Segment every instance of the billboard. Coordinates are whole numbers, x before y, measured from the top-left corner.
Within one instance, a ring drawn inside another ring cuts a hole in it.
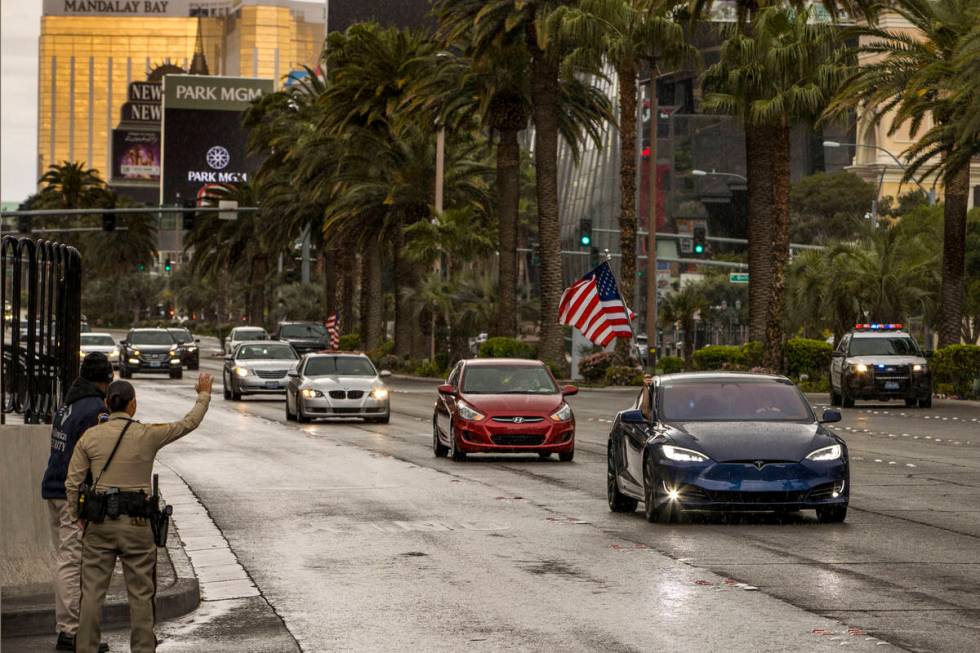
[[[159,132],[119,128],[112,131],[112,156],[111,179],[115,181],[136,181],[159,182],[161,165],[161,141]]]
[[[161,204],[175,204],[182,200],[196,198],[202,186],[210,184],[232,184],[247,181],[262,161],[247,155],[246,133],[241,123],[243,113],[252,101],[275,90],[274,79],[262,79],[184,75],[167,75],[164,79],[163,92],[162,165]]]

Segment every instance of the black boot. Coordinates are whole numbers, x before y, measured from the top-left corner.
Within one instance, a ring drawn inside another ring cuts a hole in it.
[[[63,632],[59,632],[55,650],[62,651],[75,651],[75,636]],[[108,643],[101,642],[99,646],[99,653],[106,653],[109,649]]]

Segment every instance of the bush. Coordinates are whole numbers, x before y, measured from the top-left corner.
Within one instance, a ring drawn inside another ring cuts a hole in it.
[[[387,355],[383,355],[375,362],[376,366],[379,370],[397,371],[401,369],[401,363],[397,356],[388,354]]]
[[[339,349],[342,351],[353,351],[359,349],[361,341],[360,334],[355,332],[353,333],[342,335],[339,340]]]
[[[694,352],[693,359],[695,369],[702,370],[717,370],[744,367],[744,359],[741,347],[722,345],[710,345]]]
[[[425,359],[415,369],[414,371],[416,375],[422,377],[441,378],[445,377],[444,370],[439,367],[437,363]]]
[[[784,350],[787,374],[794,377],[798,377],[805,374],[814,379],[828,376],[833,348],[830,344],[822,340],[799,338],[794,338],[787,341]]]
[[[642,385],[643,381],[643,375],[641,371],[635,367],[625,366],[609,366],[606,370],[604,377],[605,385],[616,386],[635,386]]]
[[[749,368],[756,368],[761,366],[764,352],[762,343],[757,341],[751,341],[741,345],[743,364]]]
[[[826,375],[812,378],[799,381],[798,385],[801,391],[805,393],[828,393],[830,390],[829,377]]]
[[[600,352],[581,359],[579,363],[579,373],[585,381],[592,383],[596,383],[604,380],[608,369],[612,364],[614,354],[611,352]]]
[[[530,344],[514,338],[504,337],[491,337],[481,344],[479,350],[479,357],[484,358],[516,358],[531,359],[535,358],[536,354],[535,348]]]
[[[662,374],[675,374],[684,371],[684,360],[679,357],[668,356],[659,359],[659,367]]]
[[[948,346],[937,350],[930,362],[932,368],[934,381],[938,385],[951,385],[953,389],[953,394],[963,397],[974,396],[974,381],[980,377],[980,345],[961,345]]]

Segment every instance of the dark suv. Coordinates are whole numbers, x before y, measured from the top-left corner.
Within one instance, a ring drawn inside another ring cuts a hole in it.
[[[131,329],[125,339],[120,342],[119,371],[122,378],[131,378],[134,373],[167,373],[173,380],[182,378],[182,367],[179,346],[167,329],[160,328]]]
[[[185,328],[168,328],[167,330],[178,344],[179,348],[181,362],[190,370],[199,370],[200,355],[199,348],[200,339],[196,338]]]
[[[325,326],[315,322],[279,322],[273,338],[290,343],[300,356],[307,353],[325,350],[329,348],[329,335]]]
[[[855,400],[873,400],[904,399],[906,406],[929,408],[932,404],[932,378],[926,354],[921,351],[913,338],[903,330],[901,324],[859,324],[842,338],[832,357],[830,373],[830,385],[831,403],[836,406],[853,407]]]

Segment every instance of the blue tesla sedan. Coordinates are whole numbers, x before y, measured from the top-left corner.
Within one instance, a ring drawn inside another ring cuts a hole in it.
[[[842,419],[838,410],[826,410],[819,420],[802,394],[786,377],[741,373],[687,373],[655,377],[642,391],[632,408],[618,413],[608,441],[607,489],[609,508],[615,512],[632,512],[642,500],[648,522],[668,522],[684,510],[759,511],[788,512],[814,508],[820,523],[844,522],[847,512],[849,489],[848,451],[844,441],[823,426]]]

